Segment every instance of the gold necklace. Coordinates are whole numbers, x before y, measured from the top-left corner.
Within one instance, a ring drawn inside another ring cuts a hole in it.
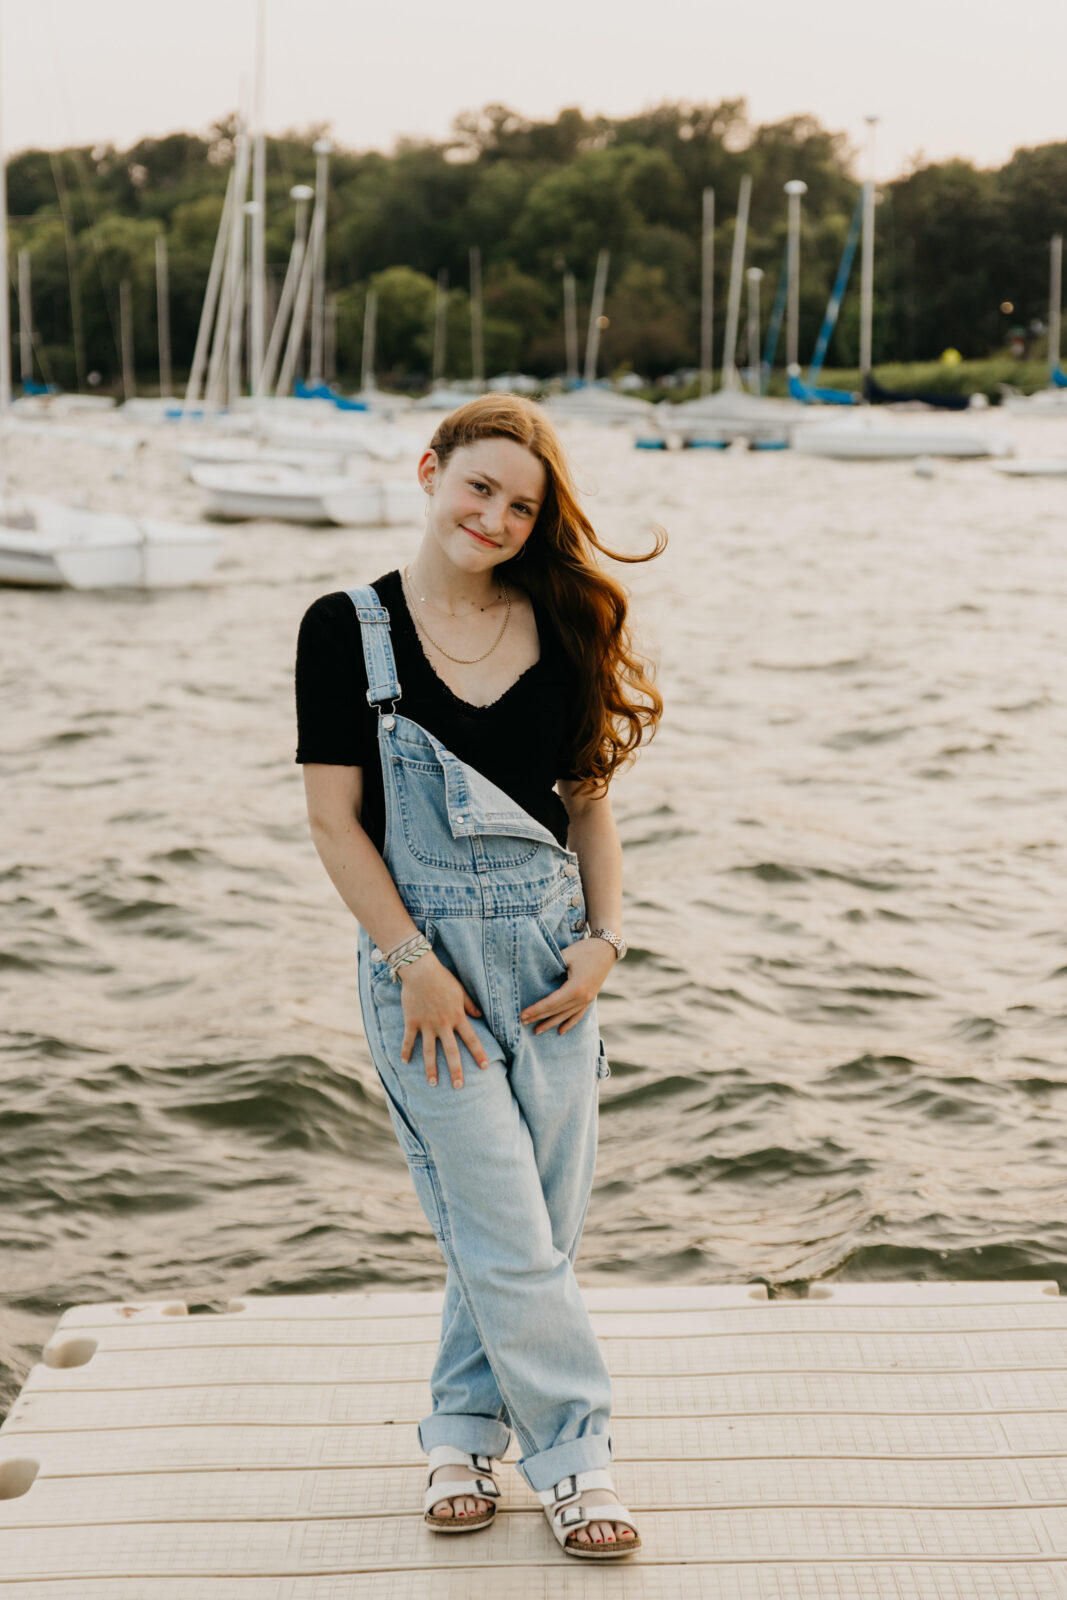
[[[423,594],[418,594],[419,601],[442,614],[458,619],[465,616],[473,615],[475,610],[482,612],[490,609],[503,599],[503,594],[499,591],[497,596],[485,606],[474,606],[469,613],[457,613],[435,605],[429,601],[427,596]],[[403,569],[410,585],[412,581],[410,565]]]
[[[504,620],[496,637],[488,649],[480,655],[473,658],[462,658],[452,654],[443,648],[429,633],[415,602],[414,593],[411,589],[409,569],[405,567],[403,575],[408,592],[412,613],[419,627],[429,643],[444,656],[458,664],[474,664],[483,660],[496,649],[501,641],[509,623],[511,611],[511,603],[506,584],[501,583],[506,608]]]

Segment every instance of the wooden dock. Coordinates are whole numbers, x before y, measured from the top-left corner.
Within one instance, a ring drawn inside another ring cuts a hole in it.
[[[809,1299],[767,1299],[762,1286],[587,1288],[585,1295],[613,1377],[615,1477],[621,1498],[640,1516],[643,1551],[602,1567],[564,1557],[523,1479],[505,1463],[497,1524],[467,1537],[436,1538],[422,1523],[423,1462],[414,1423],[426,1411],[442,1296],[438,1293],[366,1293],[239,1299],[223,1313],[190,1315],[182,1301],[80,1306],[65,1313],[0,1431],[0,1600],[577,1600],[1067,1600],[1067,1303],[1053,1282],[948,1284],[814,1284]]]

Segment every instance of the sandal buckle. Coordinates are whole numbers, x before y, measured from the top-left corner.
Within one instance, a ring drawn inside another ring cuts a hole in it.
[[[486,1474],[492,1473],[492,1461],[491,1457],[484,1455],[472,1454],[471,1459],[476,1472]]]
[[[585,1522],[589,1520],[585,1516],[580,1505],[566,1505],[558,1514],[558,1522],[561,1527],[570,1527],[580,1522]]]
[[[574,1473],[560,1480],[554,1487],[554,1504],[572,1498],[577,1492],[576,1479]]]

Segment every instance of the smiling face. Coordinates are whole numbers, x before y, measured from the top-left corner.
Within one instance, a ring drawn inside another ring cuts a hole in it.
[[[455,449],[442,466],[434,450],[427,450],[419,462],[419,481],[429,492],[429,531],[445,557],[467,572],[484,571],[518,555],[533,529],[546,491],[546,471],[540,460],[523,446],[504,438],[485,438]]]

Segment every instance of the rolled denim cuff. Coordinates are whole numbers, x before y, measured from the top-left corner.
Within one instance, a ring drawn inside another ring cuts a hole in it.
[[[511,1442],[511,1430],[502,1422],[494,1418],[442,1412],[437,1412],[421,1421],[418,1427],[418,1438],[421,1447],[426,1454],[437,1445],[448,1444],[472,1454],[486,1455],[499,1458],[505,1454]]]
[[[611,1439],[609,1434],[594,1434],[573,1440],[521,1459],[517,1463],[518,1469],[535,1492],[551,1488],[559,1481],[570,1474],[593,1468],[605,1468],[611,1465]]]

